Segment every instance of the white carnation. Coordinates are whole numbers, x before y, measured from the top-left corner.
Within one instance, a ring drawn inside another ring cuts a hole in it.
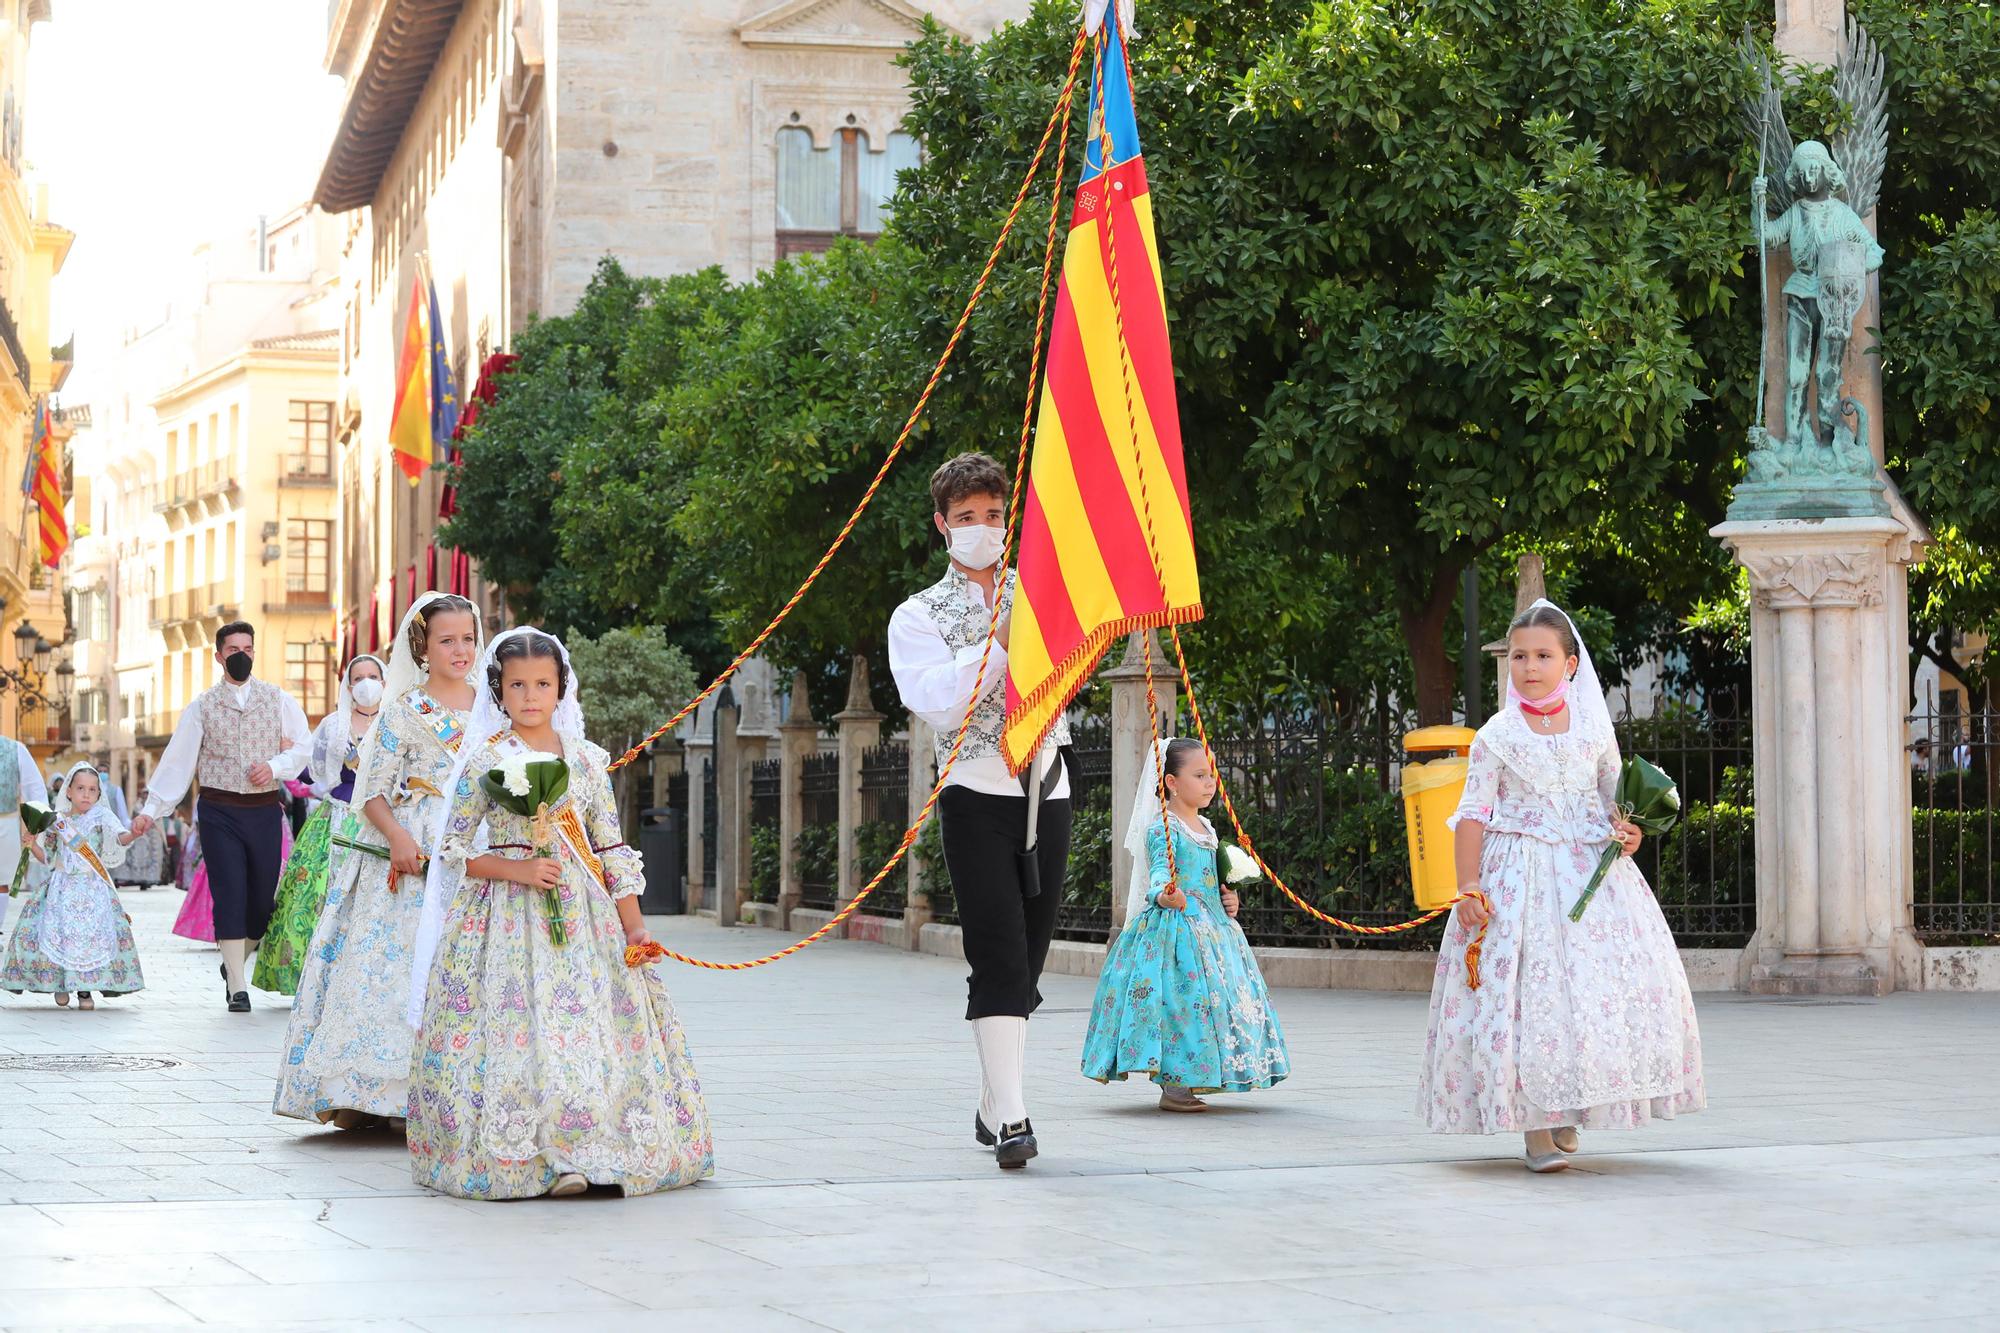
[[[1253,858],[1240,845],[1226,844],[1222,850],[1225,883],[1235,884],[1256,880],[1262,878],[1262,873]]]
[[[527,769],[529,761],[526,756],[517,756],[506,759],[500,766],[503,787],[512,795],[524,797],[530,793],[531,788]]]

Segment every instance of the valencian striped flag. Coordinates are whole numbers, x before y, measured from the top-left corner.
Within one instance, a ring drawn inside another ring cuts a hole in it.
[[[1075,201],[1054,316],[1025,507],[1008,657],[1007,714],[1002,746],[1010,768],[1022,769],[1110,646],[1130,631],[1197,620],[1202,612],[1158,252],[1121,27],[1114,13],[1097,35],[1087,155]]]
[[[46,397],[42,402],[38,423],[32,475],[32,498],[39,517],[39,557],[42,564],[50,568],[58,568],[69,544],[61,477],[61,450],[53,435],[51,412]]]
[[[415,279],[397,371],[396,394],[389,433],[398,465],[414,486],[434,461],[440,461],[456,428],[459,412],[459,395],[446,344],[434,284],[421,274]]]

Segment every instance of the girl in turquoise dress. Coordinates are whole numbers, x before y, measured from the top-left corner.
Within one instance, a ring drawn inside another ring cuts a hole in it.
[[[1271,1086],[1288,1076],[1289,1060],[1284,1038],[1255,958],[1236,920],[1237,896],[1221,883],[1219,838],[1202,812],[1215,797],[1217,782],[1199,742],[1176,738],[1154,748],[1134,806],[1126,844],[1147,874],[1142,882],[1136,873],[1124,928],[1110,946],[1099,981],[1082,1058],[1082,1073],[1102,1083],[1142,1073],[1161,1086],[1161,1110],[1198,1112],[1207,1106],[1195,1093],[1244,1091]]]

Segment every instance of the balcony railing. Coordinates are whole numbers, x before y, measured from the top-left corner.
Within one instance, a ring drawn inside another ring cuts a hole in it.
[[[24,392],[30,389],[30,365],[13,317],[4,300],[0,298],[0,341],[13,359],[17,372],[17,376]]]
[[[232,618],[238,610],[238,601],[227,583],[215,582],[205,586],[158,595],[150,599],[150,625],[155,628],[168,624],[196,621],[206,618]]]
[[[22,709],[19,717],[17,739],[29,745],[45,745],[67,746],[71,738],[68,714],[44,704],[40,704]]]
[[[163,744],[172,736],[178,717],[177,712],[172,710],[140,715],[134,719],[134,729],[137,742],[142,745],[154,745]]]

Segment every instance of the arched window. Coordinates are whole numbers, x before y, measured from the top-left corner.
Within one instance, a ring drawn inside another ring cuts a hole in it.
[[[916,137],[899,132],[890,133],[883,149],[872,149],[867,133],[853,126],[838,130],[829,144],[815,147],[810,130],[788,125],[777,133],[776,241],[778,257],[826,250],[839,235],[871,240],[884,229],[899,172],[918,164],[921,148]]]

